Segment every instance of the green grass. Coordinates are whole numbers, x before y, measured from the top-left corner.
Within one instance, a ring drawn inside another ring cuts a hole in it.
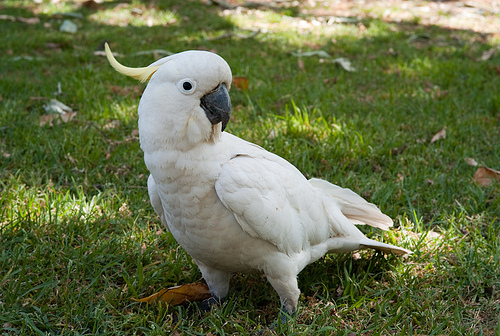
[[[7,335],[77,335],[252,334],[276,322],[279,298],[261,276],[235,275],[226,304],[202,317],[195,307],[167,307],[135,303],[130,297],[144,297],[166,287],[200,280],[200,273],[186,254],[160,225],[149,204],[146,187],[147,173],[137,139],[137,105],[143,85],[117,74],[96,51],[107,40],[125,65],[144,66],[156,60],[154,54],[133,55],[140,51],[163,49],[173,52],[199,48],[217,51],[231,66],[235,75],[249,78],[249,90],[232,89],[233,115],[228,131],[269,149],[294,163],[306,176],[324,178],[358,192],[395,219],[396,229],[386,233],[363,227],[367,235],[416,251],[408,258],[387,257],[373,251],[327,256],[304,270],[298,277],[302,295],[295,321],[275,331],[291,334],[351,335],[500,335],[500,183],[483,188],[471,180],[476,169],[463,159],[473,157],[479,164],[500,170],[500,52],[485,61],[477,61],[483,52],[499,45],[498,37],[468,31],[418,25],[418,21],[395,23],[367,17],[359,22],[329,25],[302,25],[312,20],[298,8],[229,13],[197,1],[104,2],[96,9],[81,7],[78,2],[8,1],[0,3],[1,13],[15,17],[39,17],[40,23],[1,20],[0,74],[0,330]],[[78,112],[72,122],[39,126],[50,98],[58,99]],[[293,53],[322,49],[333,57],[347,57],[358,71],[349,72],[321,57],[302,57],[303,71]],[[63,19],[72,19],[79,27],[75,35],[58,31]],[[216,38],[231,32],[244,34],[256,27],[263,31],[251,38]],[[431,137],[445,126],[447,137],[430,144]]]

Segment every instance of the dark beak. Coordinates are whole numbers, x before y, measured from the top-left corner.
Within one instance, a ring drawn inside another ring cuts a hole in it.
[[[222,122],[222,131],[224,130],[229,120],[231,113],[231,104],[230,97],[225,84],[220,84],[211,92],[207,94],[201,98],[201,106],[212,125],[219,124],[217,123]]]

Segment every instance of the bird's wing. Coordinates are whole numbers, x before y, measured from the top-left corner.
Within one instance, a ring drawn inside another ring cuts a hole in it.
[[[160,218],[164,226],[164,228],[168,230],[168,227],[165,219],[164,212],[159,194],[158,193],[156,184],[152,175],[150,175],[147,182],[148,189],[148,193],[150,198],[151,205],[152,205],[155,212]]]
[[[221,201],[234,215],[237,221],[245,232],[252,236],[265,240],[275,245],[281,251],[288,254],[296,253],[302,251],[319,239],[325,239],[331,235],[331,228],[327,221],[321,221],[320,214],[324,212],[321,201],[316,196],[314,191],[305,178],[297,169],[284,160],[276,156],[270,154],[267,156],[237,155],[223,165],[221,173],[215,185],[216,191]]]
[[[349,220],[355,224],[367,224],[371,226],[386,230],[393,226],[393,222],[391,218],[381,212],[377,206],[368,202],[360,196],[349,189],[340,187],[324,180],[312,178],[308,182],[315,187],[320,189],[331,197],[335,198],[340,206],[342,212]]]

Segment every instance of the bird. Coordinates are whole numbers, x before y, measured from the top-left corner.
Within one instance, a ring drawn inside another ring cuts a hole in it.
[[[111,66],[120,73],[147,83],[138,106],[139,139],[146,166],[150,174],[147,181],[149,197],[153,208],[177,242],[191,257],[201,272],[210,292],[209,307],[227,297],[232,275],[236,273],[262,273],[280,297],[280,315],[293,316],[297,308],[300,295],[297,276],[307,266],[329,253],[341,253],[370,248],[398,255],[411,254],[410,250],[367,238],[356,226],[365,224],[387,231],[394,222],[376,206],[349,189],[315,178],[308,179],[291,163],[259,146],[224,131],[231,117],[231,102],[229,92],[232,81],[232,73],[229,65],[221,56],[208,51],[188,50],[162,58],[145,67],[135,68],[124,66],[118,62],[106,42],[104,51]]]

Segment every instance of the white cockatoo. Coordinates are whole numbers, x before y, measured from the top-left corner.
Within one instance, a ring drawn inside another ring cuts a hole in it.
[[[282,158],[256,145],[223,131],[231,115],[231,104],[229,94],[232,78],[230,67],[223,58],[213,53],[204,51],[186,51],[163,58],[144,68],[129,68],[118,63],[106,43],[106,54],[111,65],[119,72],[143,81],[149,80],[138,106],[140,143],[149,172],[148,189],[152,205],[166,227],[198,266],[210,290],[213,303],[227,296],[231,274],[238,272],[262,272],[280,297],[283,312],[292,314],[297,306],[300,292],[296,276],[308,265],[329,252],[345,252],[367,248],[372,248],[401,255],[411,252],[406,249],[368,239],[354,224],[366,224],[385,230],[393,225],[392,220],[376,207],[349,189],[345,189],[320,179],[307,180],[299,170]]]

